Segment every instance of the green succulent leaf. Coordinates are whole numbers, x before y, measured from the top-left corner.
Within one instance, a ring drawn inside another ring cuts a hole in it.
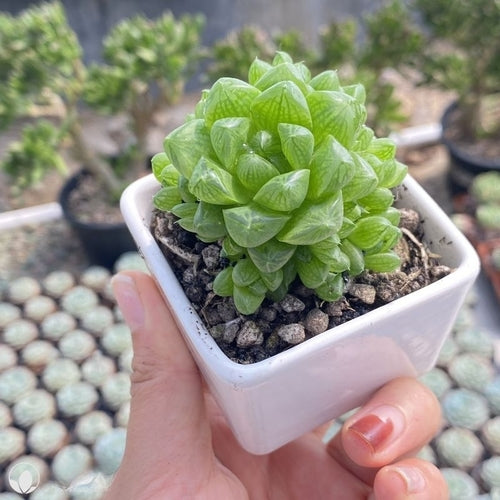
[[[271,239],[259,246],[253,247],[248,249],[248,255],[259,270],[263,273],[272,273],[282,268],[288,263],[296,250],[296,246],[286,244],[273,239]]]
[[[309,170],[304,169],[286,173],[272,178],[261,188],[253,198],[254,202],[272,210],[279,211],[288,212],[292,211],[301,206],[307,194],[310,174]]]
[[[213,285],[213,292],[222,297],[227,297],[233,295],[233,290],[234,286],[232,278],[233,268],[231,267],[227,267],[218,273],[214,280]]]
[[[242,185],[252,193],[256,193],[261,187],[274,177],[279,175],[280,173],[274,165],[260,155],[253,153],[247,153],[240,156],[236,167],[236,174]]]
[[[152,160],[151,158],[152,171],[156,179],[161,183],[162,183],[161,177],[161,173],[164,168],[171,163],[168,157],[165,152],[160,152],[153,156]]]
[[[356,226],[354,222],[349,218],[347,217],[343,217],[342,225],[338,233],[339,238],[343,240],[349,236]]]
[[[399,268],[400,264],[400,259],[396,253],[392,252],[386,252],[382,253],[378,253],[371,255],[365,255],[365,267],[375,272],[390,272],[395,270]]]
[[[243,248],[235,243],[228,235],[223,239],[222,246],[222,250],[221,255],[226,257],[230,259],[236,259],[243,256],[244,252]]]
[[[281,143],[278,134],[272,134],[266,130],[259,130],[251,139],[249,144],[252,151],[264,157],[268,158],[281,153]]]
[[[174,206],[178,205],[182,201],[179,193],[177,188],[172,186],[168,187],[163,187],[154,195],[153,199],[153,203],[155,207],[161,210],[166,211],[170,211]]]
[[[360,84],[351,84],[353,85],[344,86],[342,90],[348,95],[354,98],[359,105],[364,105],[366,100],[366,91],[364,86]]]
[[[263,92],[252,102],[251,113],[254,122],[257,127],[276,133],[279,123],[287,123],[300,125],[309,128],[311,127],[311,117],[306,99],[298,86],[291,81],[283,81],[275,84]]]
[[[314,137],[309,129],[298,125],[283,123],[278,124],[278,131],[281,141],[281,145],[284,155],[294,170],[298,170],[308,167],[312,157],[314,149]]]
[[[235,305],[238,311],[242,314],[249,315],[254,313],[260,306],[265,298],[265,294],[254,293],[252,290],[247,287],[241,287],[234,285],[233,292],[233,297]]]
[[[370,216],[358,220],[353,230],[349,235],[349,241],[358,247],[364,250],[367,250],[373,247],[381,241],[383,233],[388,229],[395,227],[385,218],[378,215]]]
[[[394,159],[396,152],[396,147],[395,142],[388,138],[374,138],[370,143],[367,149],[367,152],[373,154],[379,159],[384,161]]]
[[[261,279],[269,291],[274,291],[279,288],[283,281],[283,272],[281,268],[271,273],[260,272]]]
[[[312,245],[330,236],[340,229],[342,223],[343,205],[341,192],[334,193],[334,195],[319,203],[312,203],[306,202],[298,209],[294,212],[292,217],[287,223],[277,237],[279,241],[293,245]]]
[[[329,273],[323,284],[322,284],[314,289],[319,298],[326,301],[335,301],[342,297],[344,290],[344,286],[345,286],[343,278],[341,274]]]
[[[277,66],[281,64],[288,63],[293,63],[293,60],[291,56],[287,53],[283,51],[276,51],[276,53],[274,57],[272,62],[272,66]]]
[[[294,257],[294,262],[301,282],[307,287],[313,289],[321,285],[326,279],[329,273],[329,265],[316,257],[307,247],[300,247]]]
[[[290,81],[296,84],[300,89],[303,94],[307,94],[307,87],[301,70],[293,63],[283,63],[273,67],[269,70],[255,83],[255,87],[262,91],[265,91],[277,83],[280,83],[284,81]]]
[[[354,175],[348,184],[344,187],[342,191],[345,201],[357,200],[367,196],[377,187],[378,182],[378,178],[372,167],[370,165],[365,159],[355,153],[352,153],[352,157],[354,161]]]
[[[355,276],[361,273],[364,269],[364,256],[362,251],[358,247],[353,244],[347,239],[344,239],[340,245],[341,250],[348,258],[350,262],[349,269],[349,275]]]
[[[373,130],[364,124],[358,131],[356,138],[355,144],[353,146],[353,150],[358,151],[366,151],[369,146],[373,140],[375,135]]]
[[[314,90],[321,91],[337,91],[341,90],[340,84],[337,71],[333,70],[327,70],[320,73],[310,80],[309,84]]]
[[[205,105],[205,121],[210,128],[214,122],[222,118],[241,117],[249,117],[251,104],[260,93],[258,89],[251,85],[241,80],[234,78],[225,77],[218,80],[212,87],[206,96]]]
[[[351,155],[333,136],[328,135],[318,148],[313,156],[309,167],[311,174],[309,185],[308,199],[317,199],[341,189],[349,183],[355,174],[354,161]]]
[[[223,118],[216,121],[212,126],[210,132],[211,142],[214,150],[220,162],[230,173],[234,173],[235,165],[238,157],[243,148],[243,145],[247,142],[247,138],[250,126],[250,119],[243,117],[237,118]]]
[[[240,203],[246,203],[248,198],[238,184],[233,176],[217,164],[209,159],[202,157],[195,167],[189,182],[189,191],[202,201],[218,205],[232,205]]]
[[[391,190],[387,188],[382,187],[378,187],[368,195],[358,200],[359,204],[369,212],[373,213],[376,212],[382,212],[392,206],[394,200],[394,196]]]
[[[239,245],[246,248],[253,248],[261,245],[272,238],[280,231],[291,217],[282,213],[277,213],[263,208],[255,204],[249,204],[242,206],[226,209],[223,212],[227,230],[232,239]]]
[[[232,278],[234,284],[240,287],[245,287],[255,282],[260,278],[260,274],[257,268],[250,259],[242,259],[237,262],[233,269]]]
[[[255,84],[266,72],[272,68],[270,64],[256,57],[249,68],[248,77],[248,81],[250,84],[255,86]]]
[[[222,207],[201,201],[198,205],[193,220],[195,232],[206,241],[216,241],[222,238],[226,235],[226,230],[223,217]]]
[[[181,203],[173,207],[170,211],[172,213],[179,218],[183,218],[187,217],[190,218],[194,218],[195,215],[198,208],[198,203],[192,202],[194,203]]]
[[[379,213],[379,214],[387,219],[391,222],[391,224],[397,227],[399,224],[401,216],[401,213],[397,208],[393,207],[389,207],[384,211]]]
[[[317,144],[325,139],[328,135],[333,135],[345,148],[350,148],[354,142],[356,134],[358,130],[364,122],[366,112],[363,107],[352,97],[340,91],[314,91],[307,96],[307,100],[312,120],[312,129]]]
[[[178,180],[178,189],[181,197],[184,202],[189,203],[196,202],[197,200],[195,196],[189,191],[189,180],[185,177],[181,175]]]
[[[167,135],[164,141],[164,149],[170,160],[177,170],[185,177],[189,179],[196,165],[201,157],[212,158],[216,155],[212,149],[209,131],[203,119],[195,119],[185,123]]]
[[[393,188],[401,184],[407,174],[408,169],[407,166],[396,160],[389,160],[382,163],[383,173],[382,179],[379,182],[380,187]]]
[[[165,187],[169,186],[173,186],[177,187],[179,181],[180,175],[176,168],[171,164],[169,164],[162,169],[157,179]]]

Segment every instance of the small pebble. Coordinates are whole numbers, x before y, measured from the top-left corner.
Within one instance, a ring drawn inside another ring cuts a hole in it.
[[[307,331],[312,335],[317,335],[324,332],[328,329],[329,321],[329,316],[319,308],[317,308],[310,310],[304,321],[304,326]]]
[[[288,343],[293,345],[301,343],[305,340],[305,330],[302,325],[297,323],[292,324],[284,325],[277,328],[276,333],[277,331],[278,336]]]
[[[297,298],[289,294],[287,294],[279,303],[279,304],[283,311],[287,313],[294,312],[299,312],[304,310],[305,306],[304,302]]]
[[[347,291],[351,295],[357,298],[366,304],[372,304],[375,302],[376,294],[376,290],[374,286],[365,284],[361,284],[351,283]]]
[[[242,326],[237,335],[236,339],[236,343],[238,347],[245,347],[262,344],[264,338],[263,334],[261,330],[254,321],[246,321]]]

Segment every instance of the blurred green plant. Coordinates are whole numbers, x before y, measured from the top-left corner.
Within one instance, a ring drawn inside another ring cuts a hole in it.
[[[267,295],[277,301],[284,296],[295,277],[324,300],[336,300],[343,294],[344,274],[356,275],[367,269],[382,272],[394,270],[399,266],[399,257],[392,250],[400,238],[399,211],[392,206],[394,199],[391,189],[399,184],[406,174],[407,168],[395,159],[395,145],[391,140],[377,137],[366,124],[365,91],[360,83],[342,87],[335,71],[327,69],[314,77],[303,62],[295,63],[287,53],[278,51],[271,64],[256,58],[248,69],[248,82],[230,77],[222,77],[208,90],[204,91],[193,115],[164,139],[164,151],[153,156],[153,172],[162,186],[154,198],[155,207],[178,216],[178,224],[205,242],[222,241],[223,254],[231,262],[215,279],[214,292],[221,296],[232,296],[238,310],[243,314],[253,314]]]
[[[498,237],[500,234],[500,173],[496,171],[479,173],[473,180],[470,191],[476,205],[476,209],[475,213],[477,221],[482,229],[487,232],[490,236]]]
[[[19,141],[12,144],[2,164],[4,170],[25,187],[41,179],[45,173],[55,167],[62,172],[65,166],[60,153],[64,141],[70,139],[74,156],[81,164],[101,181],[103,186],[115,197],[131,179],[136,178],[147,162],[146,137],[157,111],[176,100],[182,93],[186,79],[201,56],[200,36],[204,23],[203,16],[184,16],[177,21],[169,11],[155,21],[139,16],[124,20],[113,28],[104,40],[103,63],[85,66],[82,59],[82,50],[74,32],[68,24],[62,3],[55,1],[31,7],[14,16],[4,13],[0,14],[0,124],[4,129],[15,120],[28,114],[35,104],[57,102],[61,118],[54,123],[38,122],[25,128]],[[81,111],[82,103],[106,113],[124,113],[128,121],[131,141],[118,155],[129,155],[130,168],[117,171],[107,159],[101,157],[84,137]]]
[[[424,84],[434,84],[444,89],[456,91],[458,99],[459,127],[461,131],[462,139],[474,140],[483,136],[493,136],[500,139],[500,2],[490,0],[464,0],[452,2],[445,0],[413,0],[412,4],[424,23],[425,42],[420,63]]]

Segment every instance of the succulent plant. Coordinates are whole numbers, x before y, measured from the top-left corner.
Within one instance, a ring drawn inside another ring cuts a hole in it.
[[[454,426],[466,428],[472,430],[479,430],[489,418],[489,412],[488,403],[485,397],[474,391],[463,388],[450,390],[444,397],[441,402],[444,416],[449,423]]]
[[[116,372],[116,366],[114,360],[104,355],[98,350],[81,364],[81,369],[84,380],[99,388],[110,376]]]
[[[101,392],[105,403],[109,409],[116,411],[122,404],[130,399],[130,385],[131,387],[130,374],[119,372],[112,375],[105,381],[101,387]]]
[[[64,334],[58,342],[58,347],[61,352],[66,358],[71,359],[79,363],[88,358],[94,351],[96,347],[96,343],[93,336],[86,331],[80,329],[76,329]]]
[[[3,402],[0,401],[0,428],[4,428],[10,426],[12,422],[12,416],[11,411],[8,405]]]
[[[344,284],[343,273],[358,274],[364,270],[391,271],[399,267],[399,259],[392,249],[400,238],[399,212],[392,207],[394,198],[391,189],[401,183],[408,169],[395,159],[395,145],[390,139],[378,139],[365,124],[364,89],[361,85],[342,87],[335,71],[325,71],[312,79],[308,68],[302,63],[294,64],[287,53],[277,52],[272,64],[256,59],[249,68],[249,83],[232,78],[222,78],[203,94],[194,114],[186,123],[169,134],[164,141],[165,151],[153,157],[153,171],[162,186],[154,198],[155,207],[175,214],[180,226],[206,242],[222,241],[223,254],[231,263],[217,275],[213,286],[215,294],[233,297],[237,309],[244,314],[253,314],[267,295],[276,300],[284,297],[292,280],[297,276],[323,300],[334,301],[342,295]]]
[[[461,353],[450,363],[448,371],[450,375],[459,386],[480,392],[494,379],[495,373],[494,367],[487,358],[474,353]]]
[[[45,317],[41,324],[42,336],[49,340],[57,341],[66,333],[76,328],[77,322],[73,316],[64,311],[57,311]]]
[[[497,375],[484,389],[484,393],[488,401],[490,407],[492,411],[495,415],[500,415],[500,376]]]
[[[456,427],[452,427],[441,433],[436,439],[436,446],[437,452],[441,460],[448,466],[466,470],[472,469],[480,460],[484,452],[484,448],[478,437],[471,431],[467,429]]]
[[[436,454],[434,450],[430,444],[427,444],[418,452],[416,456],[421,459],[434,464],[437,464],[437,459]]]
[[[0,373],[10,368],[15,366],[17,362],[17,355],[14,349],[11,347],[2,343],[0,346]]]
[[[131,373],[132,373],[132,364],[133,354],[133,350],[131,347],[126,349],[121,352],[119,357],[118,362],[119,367],[122,372]]]
[[[24,429],[31,427],[35,423],[44,419],[51,418],[55,415],[56,411],[55,401],[53,395],[45,390],[41,389],[36,389],[18,400],[13,407],[13,413],[15,424]]]
[[[116,323],[106,328],[101,339],[101,344],[104,350],[111,356],[117,357],[127,349],[132,348],[132,342],[130,329],[126,323]]]
[[[500,229],[500,204],[496,203],[486,203],[478,206],[476,210],[476,218],[479,224],[483,229],[497,233]]]
[[[125,447],[126,429],[122,428],[114,428],[98,438],[93,448],[94,457],[100,471],[110,475],[115,473],[119,466],[122,460]]]
[[[38,337],[38,329],[35,323],[29,320],[20,318],[11,322],[4,328],[2,339],[5,343],[17,350],[19,350]]]
[[[49,481],[41,485],[29,496],[30,500],[68,500],[69,496],[65,489],[57,483],[53,481]]]
[[[117,260],[114,265],[115,272],[118,272],[128,270],[138,270],[144,272],[149,273],[147,266],[143,258],[137,251],[132,251],[123,253]]]
[[[475,327],[471,328],[458,331],[455,336],[455,340],[461,350],[468,352],[476,353],[485,357],[490,358],[493,356],[494,350],[493,339],[490,333],[482,329]]]
[[[452,387],[452,382],[445,370],[435,367],[428,372],[424,374],[419,377],[420,382],[427,386],[436,396],[439,399]]]
[[[21,309],[13,304],[9,302],[0,302],[0,328],[2,328],[12,321],[21,317]]]
[[[61,297],[61,301],[60,303],[63,310],[77,318],[82,318],[89,311],[99,303],[99,298],[95,291],[87,287],[81,285],[77,285],[68,291]]]
[[[13,460],[25,452],[25,433],[16,427],[6,427],[4,428],[0,428],[0,465]]]
[[[66,445],[69,440],[69,435],[65,425],[61,421],[53,419],[45,419],[37,422],[29,429],[27,440],[27,444],[32,452],[42,457],[53,457],[62,447]]]
[[[477,175],[473,178],[470,191],[478,204],[491,203],[498,203],[500,200],[500,173],[496,171],[487,171]]]
[[[22,349],[21,353],[21,357],[23,364],[29,367],[33,372],[37,374],[44,370],[47,365],[53,360],[57,358],[60,354],[56,347],[51,342],[44,340],[34,340]]]
[[[42,284],[43,288],[47,294],[53,297],[58,298],[62,296],[66,292],[72,288],[75,284],[75,280],[74,276],[70,273],[66,271],[54,271],[50,273],[43,279]]]
[[[465,329],[469,329],[473,327],[475,320],[473,311],[468,308],[460,308],[459,310],[453,326],[453,332],[458,332]]]
[[[495,418],[488,420],[484,425],[481,430],[481,434],[482,440],[489,451],[493,454],[500,455],[500,417],[495,417]]]
[[[68,490],[71,495],[71,500],[101,500],[103,497],[109,486],[109,477],[104,476],[101,472],[95,470],[91,470],[73,480]]]
[[[41,287],[38,281],[31,277],[25,276],[13,280],[8,284],[7,294],[10,301],[16,304],[22,304],[34,296],[39,295],[41,291]]]
[[[93,445],[99,436],[100,436],[112,429],[113,425],[112,418],[105,412],[96,410],[85,414],[79,417],[75,426],[75,432],[76,436],[80,442],[86,445]]]
[[[484,461],[481,465],[480,472],[480,476],[483,481],[487,484],[489,488],[500,487],[500,456],[494,456]]]
[[[49,476],[49,467],[45,460],[35,455],[29,454],[31,455],[23,455],[12,461],[7,469],[6,476],[13,480],[18,480],[22,473],[27,470],[30,471],[31,477],[38,477],[41,484],[45,483]]]
[[[5,493],[0,493],[0,500],[23,500],[23,497],[17,494],[18,493],[8,492],[3,492]]]
[[[30,298],[26,301],[24,305],[24,316],[28,319],[30,319],[36,322],[40,322],[49,314],[53,313],[57,309],[57,305],[54,300],[50,297],[41,295]]]
[[[82,285],[92,289],[97,292],[99,292],[105,288],[111,278],[111,273],[107,268],[100,266],[95,265],[87,268],[81,273],[79,281]]]
[[[57,391],[66,385],[78,382],[81,378],[81,373],[77,364],[73,360],[62,358],[58,358],[49,363],[44,370],[42,374],[41,379],[44,385],[49,391],[53,392]]]
[[[77,382],[68,384],[58,390],[56,394],[57,406],[61,414],[68,417],[73,417],[80,416],[93,410],[99,399],[99,395],[93,385],[87,382]]]
[[[490,259],[491,257],[491,263],[493,267],[495,270],[500,272],[500,247],[495,247],[491,252]]]
[[[89,310],[81,319],[81,326],[86,330],[92,333],[97,336],[100,336],[107,327],[111,326],[114,320],[114,316],[111,310],[107,307],[103,305],[98,305]]]
[[[437,359],[437,366],[441,367],[446,368],[456,355],[459,351],[459,348],[454,338],[450,336],[445,341],[442,346]]]
[[[130,415],[130,400],[121,404],[118,410],[115,414],[115,425],[118,427],[122,427],[126,428],[127,427]]]
[[[2,401],[9,405],[15,404],[20,399],[34,390],[37,384],[37,379],[33,372],[27,368],[22,366],[14,366],[0,374],[0,401]]]
[[[91,469],[93,461],[92,454],[88,448],[80,444],[71,444],[62,448],[55,456],[51,465],[53,477],[61,484],[66,487],[70,485],[73,480]]]
[[[449,500],[475,499],[479,493],[479,487],[475,480],[468,474],[460,469],[444,467],[440,469],[441,472],[448,486],[449,492]]]

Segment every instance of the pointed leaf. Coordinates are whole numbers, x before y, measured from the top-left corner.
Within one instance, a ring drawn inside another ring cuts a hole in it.
[[[408,170],[407,166],[396,160],[388,160],[381,165],[384,171],[383,178],[379,183],[381,187],[393,188],[401,184],[406,176]]]
[[[243,287],[247,286],[255,282],[260,278],[260,274],[257,268],[250,259],[242,259],[237,262],[233,269],[232,278],[234,284],[238,286]]]
[[[257,203],[272,210],[287,212],[293,211],[303,203],[307,193],[310,173],[308,169],[304,169],[286,173],[272,178],[258,191],[253,200]]]
[[[160,176],[162,169],[171,163],[168,157],[165,152],[160,152],[153,156],[151,160],[152,171],[156,179],[160,182],[162,182]]]
[[[236,117],[249,117],[251,105],[254,100],[260,93],[258,89],[251,85],[239,79],[225,77],[218,80],[212,87],[207,95],[205,102],[205,121],[210,128],[214,122],[221,118]]]
[[[180,218],[189,217],[193,218],[198,208],[198,203],[185,203],[183,202],[173,207],[170,211],[176,216]]]
[[[364,269],[364,256],[362,251],[348,240],[346,238],[340,245],[341,250],[349,259],[350,263],[349,270],[349,274],[353,276],[360,274]]]
[[[357,200],[368,195],[377,187],[378,181],[377,176],[369,163],[360,156],[353,152],[352,157],[354,161],[354,174],[351,180],[342,190],[345,201]]]
[[[248,81],[251,85],[255,85],[255,84],[268,70],[272,68],[270,64],[256,57],[250,66],[248,76]]]
[[[333,135],[345,148],[350,148],[354,142],[358,130],[364,122],[365,118],[365,113],[363,107],[352,97],[342,92],[336,91],[313,91],[307,97],[307,101],[310,110],[312,122],[312,128],[315,138],[316,143],[320,142],[328,135]]]
[[[206,158],[201,158],[194,169],[189,184],[189,189],[199,200],[218,205],[233,205],[239,203],[244,203],[249,200],[243,191],[237,184],[234,177],[216,163]]]
[[[343,87],[343,91],[347,94],[353,97],[360,105],[364,105],[366,100],[366,92],[365,88],[362,84],[359,83],[350,85]]]
[[[296,246],[286,244],[273,239],[272,239],[259,246],[248,248],[248,255],[259,270],[263,273],[272,273],[283,267],[290,259],[293,255],[296,249]]]
[[[261,245],[275,236],[284,226],[290,217],[284,214],[269,211],[253,204],[223,210],[227,230],[232,239],[239,245],[246,248],[252,248]]]
[[[384,252],[365,256],[365,267],[375,272],[390,272],[395,270],[399,268],[400,264],[400,259],[396,253],[392,252]]]
[[[309,254],[308,259],[300,259],[296,258],[294,259],[300,280],[307,287],[313,289],[321,285],[326,279],[329,273],[329,267],[327,263],[323,262],[308,251]]]
[[[277,83],[285,81],[290,81],[296,84],[300,89],[303,94],[307,94],[307,87],[302,72],[298,67],[291,63],[283,63],[270,69],[255,83],[255,87],[262,91],[265,91]]]
[[[222,297],[227,297],[233,295],[233,282],[232,277],[233,267],[227,267],[218,273],[213,283],[213,289],[214,293]]]
[[[340,250],[338,243],[334,242],[330,237],[315,245],[311,246],[311,250],[314,256],[328,265],[330,271],[337,272],[342,272],[349,269],[350,262],[346,255]]]
[[[262,280],[269,291],[274,291],[279,288],[283,281],[283,270],[279,269],[271,273],[260,272]]]
[[[320,73],[310,80],[309,84],[314,90],[335,91],[340,91],[340,84],[338,76],[337,71],[333,70],[327,70]]]
[[[243,253],[243,248],[235,243],[229,236],[226,236],[222,243],[222,250],[221,255],[229,258],[230,259],[234,259],[240,257]]]
[[[166,153],[177,170],[185,177],[190,178],[193,170],[201,157],[211,158],[215,156],[211,144],[209,132],[203,119],[194,119],[182,125],[167,135],[164,141],[164,148]]]
[[[234,286],[233,297],[236,308],[241,314],[248,315],[252,314],[257,311],[257,310],[262,303],[265,297],[265,294],[256,294],[247,287],[242,287]]]
[[[342,275],[334,273],[330,273],[324,283],[315,289],[315,291],[319,298],[326,301],[334,301],[339,299],[344,293],[344,281]]]
[[[309,167],[311,174],[309,185],[309,191],[307,197],[310,199],[317,199],[341,189],[350,182],[354,174],[354,161],[351,155],[333,136],[329,135],[321,144],[314,154]]]
[[[278,126],[278,131],[281,141],[282,149],[285,156],[293,169],[297,170],[307,168],[312,158],[314,147],[314,137],[310,131],[310,130],[302,126],[285,123],[280,123]]]
[[[365,151],[369,146],[374,137],[374,131],[364,124],[358,131],[355,143],[353,149],[357,151]]]
[[[238,156],[247,140],[248,133],[250,126],[250,119],[243,117],[238,118],[223,118],[216,121],[212,126],[210,132],[211,142],[214,150],[221,163],[230,173],[234,173],[235,164]]]
[[[226,230],[222,212],[222,207],[216,205],[208,204],[202,201],[198,205],[193,220],[194,226],[196,233],[206,241],[216,241],[222,238],[226,235]]]
[[[330,236],[340,229],[342,222],[343,207],[342,200],[342,194],[339,192],[333,196],[319,203],[305,203],[296,211],[280,233],[278,233],[277,240],[294,245],[312,245]]]
[[[177,187],[170,186],[161,188],[153,197],[153,203],[155,207],[163,211],[170,211],[174,206],[178,205],[182,201]]]
[[[236,175],[241,184],[252,193],[256,192],[267,182],[274,177],[279,175],[280,172],[267,160],[258,154],[252,153],[248,153],[240,155],[236,168]]]
[[[298,86],[291,81],[283,81],[275,84],[260,94],[252,103],[251,112],[254,122],[257,127],[273,132],[277,132],[278,123],[288,123],[300,125],[309,128],[311,127],[311,117],[306,99]]]
[[[272,63],[273,67],[284,63],[293,63],[293,60],[291,56],[287,53],[283,51],[276,51],[276,53],[273,59]]]
[[[381,240],[383,232],[385,231],[387,227],[393,227],[389,221],[383,217],[376,215],[359,219],[356,223],[355,227],[348,237],[351,243],[364,250],[370,249],[374,246]]]
[[[172,164],[169,164],[163,168],[159,174],[157,178],[163,187],[173,186],[177,187],[179,181],[180,175],[178,171]]]
[[[393,204],[394,198],[392,191],[387,188],[378,187],[368,195],[358,200],[358,203],[363,207],[370,213],[382,212],[388,208]]]
[[[373,154],[382,161],[394,159],[396,152],[396,147],[395,142],[388,138],[374,138],[370,143],[367,149],[367,152]]]

